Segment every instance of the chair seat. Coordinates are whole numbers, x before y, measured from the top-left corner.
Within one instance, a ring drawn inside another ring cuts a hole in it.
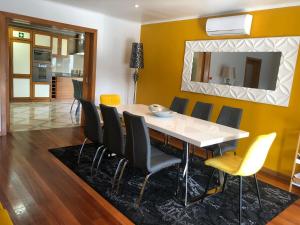
[[[243,159],[240,157],[229,153],[225,153],[223,156],[212,158],[205,161],[205,165],[213,167],[219,170],[223,171],[228,174],[233,175],[239,175],[235,173],[237,173],[240,167],[241,163]]]
[[[222,153],[226,153],[225,152],[234,150],[236,147],[236,143],[232,141],[227,141],[229,142],[225,142],[220,144],[222,152]],[[214,152],[214,154],[219,154],[219,149],[218,145],[210,145],[212,146],[208,146],[204,148],[204,149]]]
[[[7,211],[8,210],[2,209],[0,211],[0,224],[3,225],[13,225],[13,224]]]
[[[158,172],[158,171],[168,167],[172,166],[176,164],[181,163],[181,159],[180,159],[176,157],[165,153],[153,146],[152,147],[151,152],[151,156],[149,172],[152,173]]]

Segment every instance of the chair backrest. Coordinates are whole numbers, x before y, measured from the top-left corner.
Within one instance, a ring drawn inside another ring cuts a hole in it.
[[[73,95],[75,99],[80,100],[82,98],[82,94],[83,82],[81,81],[76,80],[72,79],[73,89],[74,92]]]
[[[124,119],[126,128],[127,142],[128,140],[130,141],[125,144],[130,146],[126,147],[126,151],[130,151],[131,149],[131,153],[127,152],[127,154],[132,155],[132,159],[131,163],[133,167],[141,169],[144,172],[149,171],[150,166],[150,162],[151,146],[149,132],[147,126],[146,126],[144,118],[140,116],[134,115],[130,113],[125,111],[123,114]]]
[[[272,144],[276,137],[276,132],[265,135],[261,135],[255,138],[255,139],[247,151],[243,159],[239,169],[236,175],[243,176],[249,176],[254,174],[258,172],[262,167],[263,166],[270,148]]]
[[[78,97],[80,100],[83,96],[83,81],[77,81],[78,91]]]
[[[242,115],[243,111],[241,108],[236,108],[227,106],[223,106],[217,119],[216,123],[234,128],[239,128]]]
[[[241,119],[243,111],[242,109],[238,108],[231,107],[227,106],[223,106],[221,110],[217,119],[216,123],[238,129],[240,126]],[[236,148],[237,144],[237,140],[233,140],[233,141],[226,142],[227,146],[227,148],[231,150],[232,149]]]
[[[119,95],[115,94],[107,94],[103,95],[100,95],[100,103],[104,105],[113,106],[117,106],[121,104],[121,99]]]
[[[211,113],[212,111],[213,105],[209,103],[200,102],[196,102],[196,103],[193,109],[191,116],[200,119],[209,121],[211,117]]]
[[[99,116],[98,112],[94,103],[81,99],[80,98],[80,102],[81,102],[85,120],[84,133],[87,138],[94,143],[98,144],[102,143],[102,137],[103,133],[102,130]]]
[[[104,124],[104,143],[107,147],[109,151],[118,155],[122,155],[122,157],[125,153],[124,137],[121,124],[119,115],[116,108],[100,104],[100,108]]]
[[[175,96],[170,106],[170,110],[174,111],[181,114],[184,114],[186,110],[189,100],[184,98],[176,97]]]
[[[76,99],[78,99],[78,89],[77,80],[72,79],[73,89],[73,97]]]

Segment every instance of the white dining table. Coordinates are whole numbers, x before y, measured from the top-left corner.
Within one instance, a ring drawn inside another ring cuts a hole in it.
[[[185,191],[184,204],[187,205],[189,204],[188,199],[188,179],[189,157],[189,144],[199,147],[204,147],[229,141],[249,137],[249,132],[225,126],[212,122],[199,119],[189,116],[176,113],[171,117],[165,118],[155,116],[149,109],[147,105],[139,104],[131,104],[129,105],[121,105],[117,107],[118,113],[122,116],[124,111],[130,112],[130,113],[144,117],[148,128],[161,132],[169,136],[171,136],[183,141],[184,145],[185,163],[183,175],[185,179]]]

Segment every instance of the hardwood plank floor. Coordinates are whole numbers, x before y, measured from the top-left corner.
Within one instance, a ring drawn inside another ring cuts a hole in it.
[[[16,132],[0,138],[0,201],[9,212],[15,225],[64,225],[117,224],[133,224],[129,219],[124,216],[84,182],[56,159],[55,157],[48,153],[48,149],[53,148],[81,144],[84,138],[83,137],[81,128],[63,128],[50,130],[34,131]],[[269,223],[270,225],[287,224],[300,224],[300,201],[297,201]],[[258,177],[267,182],[285,189],[288,188],[287,184],[262,174]]]

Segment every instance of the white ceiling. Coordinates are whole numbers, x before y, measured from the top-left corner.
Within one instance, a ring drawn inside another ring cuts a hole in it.
[[[119,18],[144,23],[148,23],[174,20],[179,19],[200,17],[245,11],[250,11],[262,9],[274,8],[291,6],[300,5],[300,0],[47,0],[50,1],[57,2],[94,11]],[[139,8],[134,8],[135,4],[139,4]]]

